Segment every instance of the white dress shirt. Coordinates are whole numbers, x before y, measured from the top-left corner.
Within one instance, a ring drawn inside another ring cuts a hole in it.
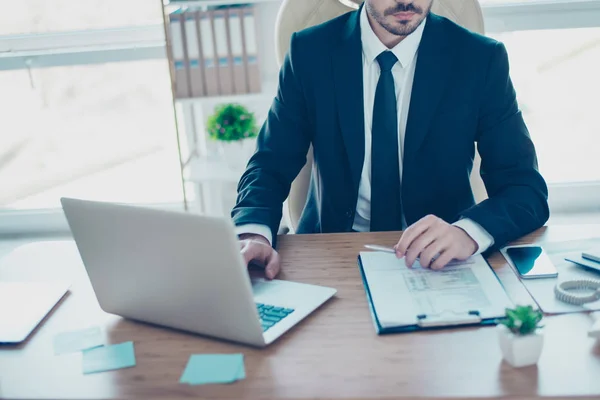
[[[380,53],[388,50],[392,51],[398,60],[392,69],[396,93],[398,113],[398,133],[400,176],[402,176],[403,147],[409,111],[409,107],[419,47],[426,23],[425,19],[415,31],[390,50],[381,42],[373,31],[369,22],[365,7],[363,7],[360,17],[361,38],[363,54],[363,80],[365,135],[365,154],[359,187],[357,204],[353,229],[360,232],[367,232],[370,228],[371,166],[371,131],[375,93],[380,74],[380,69],[376,58]],[[462,219],[453,224],[465,231],[478,245],[477,255],[481,253],[493,245],[493,237],[478,224],[470,219]],[[272,235],[269,227],[255,224],[237,226],[237,233],[255,233],[263,236],[272,243]],[[405,219],[402,215],[403,229],[407,228]]]

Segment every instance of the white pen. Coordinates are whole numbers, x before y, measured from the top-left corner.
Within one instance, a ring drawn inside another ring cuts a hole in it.
[[[375,251],[389,253],[396,254],[396,250],[395,249],[383,246],[377,245],[367,244],[369,245],[364,245],[364,247]],[[416,260],[420,260],[419,256],[418,258],[417,256]],[[403,258],[405,257],[401,257],[399,258]]]
[[[393,248],[383,247],[385,246],[374,245],[368,244],[363,246],[371,250],[382,252],[391,253],[395,254],[396,252]]]

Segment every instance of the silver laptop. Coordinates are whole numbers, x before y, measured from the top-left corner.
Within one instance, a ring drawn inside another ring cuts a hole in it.
[[[334,295],[336,289],[277,280],[251,279],[241,254],[233,224],[229,219],[203,216],[188,213],[63,198],[61,202],[74,238],[99,303],[104,311],[128,318],[260,347],[270,344]]]

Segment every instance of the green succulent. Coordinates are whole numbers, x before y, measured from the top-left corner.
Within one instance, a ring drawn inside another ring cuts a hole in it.
[[[215,108],[214,114],[210,116],[207,122],[207,130],[210,137],[215,140],[226,141],[236,141],[244,139],[256,137],[258,133],[255,115],[250,112],[243,106],[239,104],[225,104]]]
[[[543,317],[542,311],[535,310],[530,306],[518,306],[513,309],[506,309],[506,318],[505,318],[497,322],[505,326],[513,333],[517,335],[527,335],[535,333],[537,329],[542,328],[539,324]]]

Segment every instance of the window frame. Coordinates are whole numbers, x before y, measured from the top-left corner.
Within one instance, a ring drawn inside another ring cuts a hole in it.
[[[134,61],[166,58],[165,29],[162,23],[144,26],[37,34],[5,35],[0,37],[0,70],[20,70],[24,69]],[[493,33],[528,30],[600,27],[600,0],[544,0],[509,2],[494,0],[481,2],[486,32]],[[0,236],[57,233],[64,234],[70,231],[61,208],[33,210],[0,210]],[[549,185],[551,211],[554,213],[585,212],[600,212],[600,181],[580,183],[565,183]],[[209,0],[211,4],[230,4],[238,1]],[[163,205],[163,207],[180,209],[182,205]],[[253,0],[257,2],[282,0]]]
[[[70,234],[70,229],[64,213],[61,208],[49,208],[45,209],[23,210],[6,210],[0,213],[0,239],[32,236],[55,235],[61,235]],[[183,201],[180,203],[152,203],[139,205],[148,208],[170,211],[200,213],[201,211],[196,205],[188,206],[186,211]]]
[[[559,29],[595,27],[600,27],[600,0],[534,0],[514,2],[504,2],[496,0],[491,0],[482,4],[486,32],[493,33],[528,30]]]
[[[15,70],[51,67],[135,61],[166,58],[165,36],[163,24],[154,24],[145,26],[122,28],[63,32],[40,34],[14,35],[0,36],[0,70]]]

